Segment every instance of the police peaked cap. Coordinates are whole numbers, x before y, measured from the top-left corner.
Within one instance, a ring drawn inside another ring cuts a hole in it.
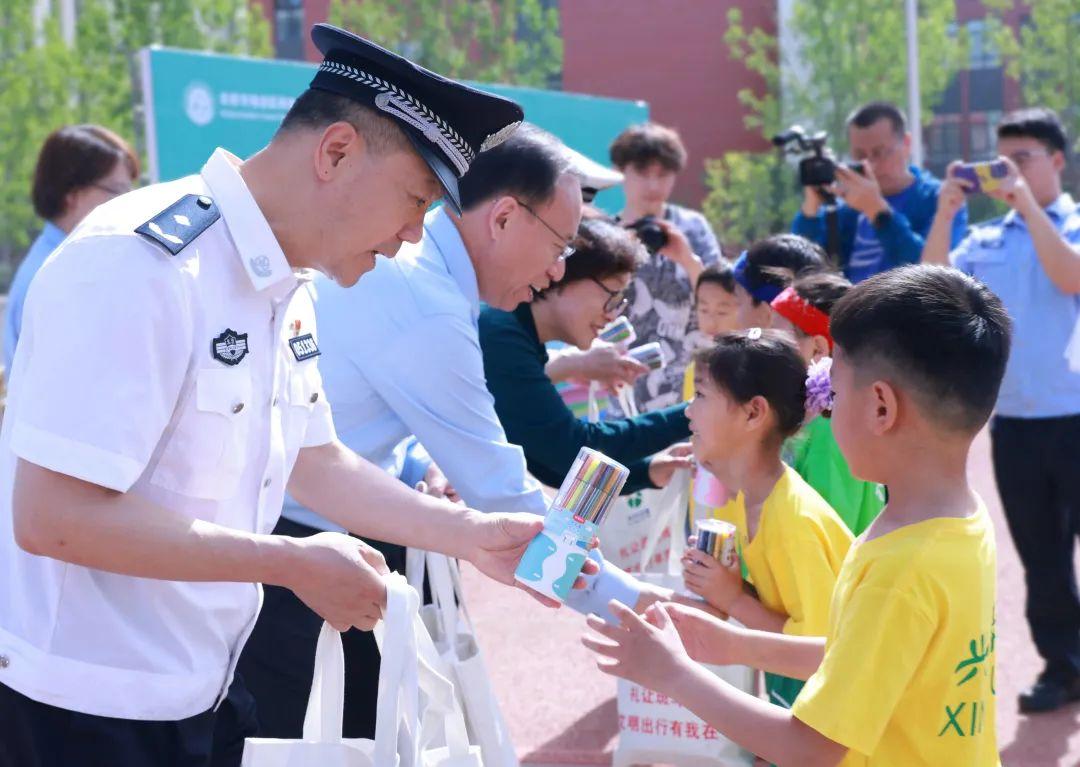
[[[517,128],[524,116],[522,108],[515,102],[443,77],[352,33],[321,22],[312,28],[312,41],[325,57],[309,87],[347,97],[395,120],[441,183],[448,202],[455,211],[460,212],[458,181],[466,172],[478,153],[502,142]]]

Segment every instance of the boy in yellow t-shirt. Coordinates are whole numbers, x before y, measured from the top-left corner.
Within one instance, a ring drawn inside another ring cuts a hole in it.
[[[739,628],[683,605],[654,604],[646,618],[613,603],[622,624],[610,627],[591,617],[585,644],[601,656],[601,668],[675,698],[728,737],[777,765],[866,765],[870,767],[1000,766],[995,728],[996,544],[987,511],[966,480],[970,444],[991,414],[1009,353],[1009,319],[999,299],[980,283],[953,269],[912,265],[883,273],[858,285],[834,307],[833,424],[838,443],[856,476],[889,486],[889,505],[851,549],[837,580],[825,638],[792,637]],[[694,662],[747,664],[809,681],[790,712],[762,703],[718,679]]]

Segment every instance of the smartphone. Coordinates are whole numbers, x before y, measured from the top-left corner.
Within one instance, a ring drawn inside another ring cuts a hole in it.
[[[967,194],[984,193],[998,190],[1002,187],[1004,180],[1008,175],[1008,168],[1003,160],[988,161],[963,164],[954,169],[952,176],[970,181],[972,185],[965,189]]]

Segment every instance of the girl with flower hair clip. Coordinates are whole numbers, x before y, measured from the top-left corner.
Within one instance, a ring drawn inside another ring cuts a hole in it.
[[[855,536],[860,535],[885,507],[885,489],[877,483],[866,482],[853,476],[835,440],[829,418],[831,407],[831,387],[829,377],[833,342],[829,329],[829,313],[834,305],[853,286],[842,276],[836,273],[820,272],[799,278],[770,302],[773,313],[772,327],[791,335],[809,369],[807,384],[807,421],[801,430],[785,444],[784,460],[802,476],[833,508]]]
[[[825,500],[780,458],[784,441],[800,429],[806,417],[806,366],[792,338],[778,330],[753,329],[720,335],[713,347],[696,355],[695,398],[687,410],[695,458],[738,496],[739,519],[735,522],[738,558],[729,568],[707,554],[691,547],[683,558],[686,589],[702,598],[713,611],[729,615],[749,628],[798,636],[820,636],[826,629],[835,579],[852,541],[851,533]],[[790,708],[804,682],[768,673],[765,686],[771,702]]]

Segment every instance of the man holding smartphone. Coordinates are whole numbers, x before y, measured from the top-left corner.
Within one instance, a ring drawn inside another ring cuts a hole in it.
[[[1049,711],[1080,698],[1080,604],[1073,562],[1076,535],[1080,529],[1080,493],[1074,476],[1080,461],[1080,366],[1066,358],[1080,321],[1080,208],[1062,188],[1061,175],[1066,163],[1067,137],[1056,113],[1039,107],[1008,114],[997,128],[999,174],[972,172],[953,162],[941,190],[937,213],[924,250],[924,261],[951,265],[979,279],[1000,296],[1014,321],[1012,350],[991,427],[995,476],[1010,530],[1025,569],[1027,588],[1027,617],[1037,649],[1047,665],[1033,687],[1019,696],[1021,712]],[[977,227],[949,254],[949,232],[966,196],[980,188],[1012,209],[1004,216]]]
[[[828,188],[840,199],[836,212],[839,237],[839,264],[848,278],[856,283],[888,269],[911,263],[917,263],[937,208],[940,181],[927,172],[912,165],[910,156],[911,138],[904,113],[895,105],[887,102],[871,102],[856,109],[847,119],[850,152],[860,169],[837,163],[835,183]],[[816,187],[804,187],[804,201],[793,222],[793,232],[829,248],[828,228],[822,195]],[[952,245],[959,243],[967,226],[966,209],[962,208],[954,220]]]

